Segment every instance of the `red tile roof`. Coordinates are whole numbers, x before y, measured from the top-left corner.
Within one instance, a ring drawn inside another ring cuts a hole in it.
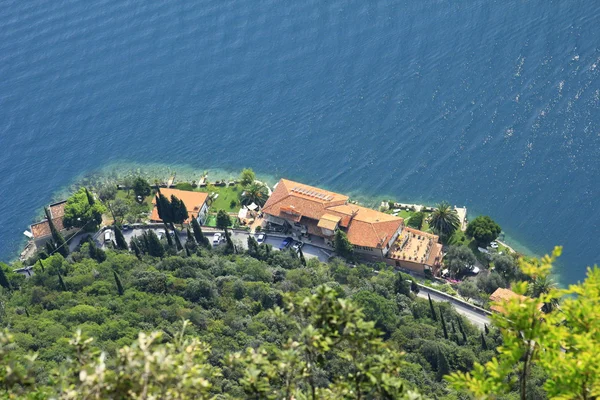
[[[188,219],[184,222],[189,222],[191,218],[196,218],[199,212],[207,200],[209,194],[202,192],[186,191],[177,189],[161,188],[160,191],[165,197],[170,200],[172,195],[183,201],[188,212]],[[154,197],[152,201],[154,206],[150,219],[153,221],[161,222],[156,205],[156,197]]]
[[[493,302],[499,302],[499,303],[508,301],[515,298],[522,299],[526,299],[526,297],[515,293],[512,290],[503,288],[498,288],[495,292],[490,295],[490,301]],[[489,308],[492,310],[500,313],[504,313],[504,308],[500,305],[493,305]]]
[[[403,225],[403,219],[367,208],[348,203],[348,196],[343,195],[307,185],[287,180],[282,178],[263,208],[264,213],[296,222],[298,213],[303,217],[318,221],[326,214],[340,218],[340,226],[346,228],[349,241],[354,245],[375,248],[383,248]],[[294,210],[294,217],[284,211]]]
[[[56,228],[59,232],[64,230],[63,219],[65,206],[67,202],[65,201],[58,202],[50,205],[49,208],[50,214]],[[34,238],[37,239],[45,237],[51,235],[50,226],[47,219],[44,219],[43,221],[31,225],[30,228]]]

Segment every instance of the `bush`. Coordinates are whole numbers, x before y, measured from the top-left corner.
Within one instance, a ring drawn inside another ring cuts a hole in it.
[[[180,182],[182,183],[178,183],[175,185],[176,189],[188,191],[193,191],[193,185],[187,182]]]

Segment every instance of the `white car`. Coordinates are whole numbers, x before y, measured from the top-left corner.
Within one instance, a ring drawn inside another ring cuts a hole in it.
[[[477,266],[470,266],[469,269],[471,274],[475,275],[479,274],[480,270]]]
[[[218,232],[213,235],[213,238],[212,242],[213,246],[216,246],[220,244],[222,239],[222,234]]]
[[[297,252],[299,252],[302,247],[304,243],[300,241],[294,241],[293,245],[292,243],[292,248]]]
[[[490,247],[493,249],[497,249],[499,247],[497,242],[494,241],[490,243]]]
[[[262,233],[258,235],[256,239],[257,243],[260,244],[264,243],[266,239],[266,234]]]
[[[156,234],[159,240],[160,240],[164,237],[165,233],[165,231],[163,230],[159,230],[155,232],[157,233]]]

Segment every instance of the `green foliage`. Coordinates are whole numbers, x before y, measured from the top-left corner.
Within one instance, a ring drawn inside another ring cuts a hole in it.
[[[204,235],[202,231],[201,227],[197,219],[193,218],[192,219],[191,224],[192,226],[194,237],[197,243],[206,247],[210,247],[210,243],[208,239]]]
[[[475,265],[477,261],[475,256],[469,247],[465,246],[450,246],[443,260],[444,264],[453,274],[457,276],[461,276],[468,272],[469,268]]]
[[[11,289],[11,285],[7,277],[5,270],[5,268],[8,269],[6,265],[2,263],[0,263],[0,286],[8,290],[9,290]]]
[[[21,279],[11,292],[0,290],[0,320],[3,326],[10,326],[13,342],[10,357],[3,357],[0,366],[13,355],[21,361],[32,384],[13,385],[8,389],[18,397],[55,398],[59,387],[66,393],[89,393],[87,377],[95,376],[97,398],[124,398],[121,385],[112,374],[122,374],[118,381],[133,390],[128,396],[132,397],[145,387],[138,372],[145,368],[125,367],[123,354],[130,354],[129,362],[147,365],[147,378],[164,390],[171,386],[183,391],[178,398],[185,398],[185,391],[170,373],[182,379],[188,371],[166,368],[175,355],[165,346],[201,338],[208,350],[193,368],[214,368],[218,375],[207,375],[207,398],[286,398],[288,392],[297,398],[317,398],[374,398],[402,398],[408,391],[425,388],[428,397],[456,399],[443,382],[438,379],[437,345],[444,352],[450,371],[469,371],[475,362],[485,363],[491,359],[493,351],[481,351],[480,333],[445,303],[436,304],[446,323],[464,331],[463,341],[449,331],[446,341],[441,323],[430,320],[428,301],[412,295],[408,289],[410,277],[381,265],[375,275],[372,267],[360,264],[350,267],[339,258],[323,264],[313,257],[304,266],[299,256],[289,251],[273,251],[270,245],[258,245],[250,236],[248,250],[225,253],[223,248],[202,248],[200,252],[186,245],[189,255],[179,256],[171,249],[157,253],[152,249],[154,245],[162,246],[152,231],[148,231],[131,241],[132,252],[110,249],[102,252],[104,259],[92,255],[92,243],[85,243],[67,259],[56,253],[34,266],[35,273],[30,279]],[[140,344],[138,332],[160,331],[162,335],[146,345]],[[129,351],[143,346],[145,357],[163,357],[164,368],[150,359],[139,358]],[[499,344],[498,332],[492,329],[486,339],[490,350]],[[71,333],[79,330],[82,338],[94,336],[94,341],[79,347],[86,339],[72,339]],[[28,366],[25,358],[30,351],[38,352],[33,366]],[[183,331],[179,328],[182,318],[190,321]],[[15,278],[7,268],[7,275],[11,284]],[[188,397],[203,397],[197,390]],[[99,351],[105,353],[100,365]],[[81,370],[87,379],[79,380]],[[102,387],[108,381],[113,387]]]
[[[430,310],[430,314],[431,318],[435,321],[437,321],[437,315],[435,311],[432,300],[429,294],[428,295],[428,299]]]
[[[229,216],[226,211],[222,210],[219,210],[217,214],[216,221],[216,227],[219,229],[225,230],[226,231],[231,224],[231,221]]]
[[[341,230],[337,230],[335,233],[334,242],[334,247],[337,254],[347,260],[351,262],[354,258],[354,250],[352,245],[349,241],[346,233]]]
[[[89,231],[96,231],[102,220],[102,214],[107,210],[100,202],[95,202],[91,205],[87,194],[89,193],[86,188],[81,188],[67,200],[64,211],[63,223],[66,228],[84,228]]]
[[[458,293],[468,301],[471,299],[477,299],[480,295],[479,290],[476,284],[471,280],[466,280],[459,283],[457,289]]]
[[[426,215],[422,212],[418,212],[414,214],[408,219],[407,225],[413,228],[421,230],[425,216]]]
[[[488,216],[479,216],[469,223],[466,230],[466,234],[474,238],[477,244],[482,247],[487,247],[491,242],[497,238],[501,231],[500,226]]]
[[[256,179],[255,174],[252,169],[247,168],[249,169],[243,169],[240,175],[240,182],[242,186],[246,186],[251,184],[254,183],[255,179]]]
[[[434,232],[445,238],[449,238],[460,226],[460,221],[457,212],[447,202],[443,202],[437,205],[437,206],[430,216],[429,225]]]
[[[113,271],[114,279],[115,279],[115,283],[117,287],[118,294],[121,296],[124,294],[124,289],[118,275],[115,271]]]
[[[242,204],[247,205],[254,203],[262,207],[266,202],[268,198],[268,191],[265,185],[257,182],[253,182],[245,186],[243,191],[241,195],[241,200]]]
[[[143,199],[151,194],[151,188],[148,182],[143,178],[138,176],[133,180],[132,184],[132,188],[136,197],[140,197]]]
[[[116,245],[118,249],[124,250],[128,250],[128,246],[129,247],[121,230],[118,226],[115,226],[114,228]]]
[[[493,321],[501,333],[503,344],[498,350],[498,357],[482,364],[477,363],[471,373],[455,372],[448,377],[449,382],[458,390],[468,389],[476,398],[490,399],[516,388],[522,399],[528,398],[536,388],[536,368],[542,368],[548,376],[543,385],[548,397],[560,399],[585,399],[596,398],[600,393],[600,366],[595,355],[600,342],[600,320],[597,309],[600,299],[600,269],[588,269],[588,276],[583,283],[561,290],[552,287],[537,297],[515,297],[500,304],[504,312],[493,316]],[[558,246],[551,256],[530,260],[520,259],[520,267],[523,273],[532,278],[544,278],[549,276],[553,263],[562,251]],[[513,285],[513,291],[523,295],[529,291],[530,282],[520,282]],[[560,309],[553,309],[545,313],[539,305],[562,301]],[[482,335],[482,347],[488,346]]]

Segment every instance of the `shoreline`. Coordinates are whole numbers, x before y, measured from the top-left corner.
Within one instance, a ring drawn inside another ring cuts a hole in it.
[[[219,180],[236,180],[241,170],[218,168],[205,168],[197,167],[187,164],[171,164],[151,163],[145,164],[133,162],[118,161],[97,169],[79,174],[70,183],[59,189],[52,195],[50,201],[58,201],[67,197],[81,186],[94,186],[111,182],[117,184],[119,180],[129,175],[138,175],[148,179],[151,183],[156,180],[167,182],[173,175],[177,176],[173,184],[199,182],[202,175],[207,174],[209,183]],[[384,199],[383,195],[365,195],[350,188],[345,192],[350,194],[351,200],[370,208],[377,209]],[[510,235],[504,232],[503,239],[497,241],[513,251],[529,256],[540,256],[521,243],[512,239]],[[266,174],[261,171],[255,171],[257,179],[265,184],[271,189],[278,179],[275,175]],[[432,205],[424,204],[420,201],[408,201],[403,197],[398,197],[390,201],[405,204],[415,204],[427,207],[432,207]],[[18,260],[28,241],[24,240],[13,260]],[[39,212],[33,215],[31,219],[32,223],[43,215]],[[467,220],[471,220],[474,216],[466,213]],[[387,195],[387,200],[393,195]]]

